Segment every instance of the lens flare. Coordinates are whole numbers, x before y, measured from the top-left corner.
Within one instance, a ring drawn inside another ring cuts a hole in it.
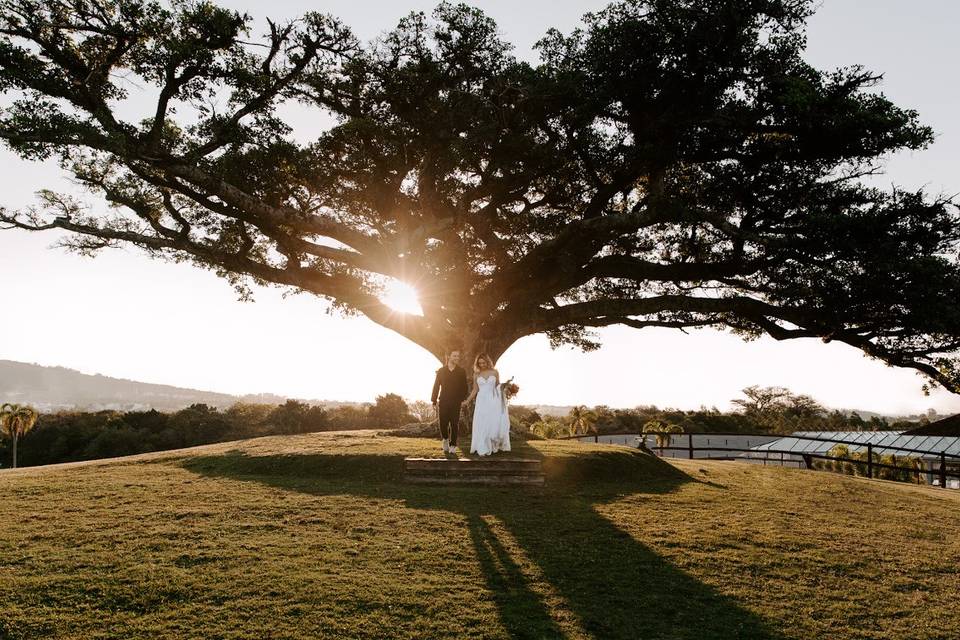
[[[381,301],[392,309],[399,312],[415,315],[424,315],[419,302],[417,292],[415,288],[408,284],[397,280],[391,280],[386,285]]]

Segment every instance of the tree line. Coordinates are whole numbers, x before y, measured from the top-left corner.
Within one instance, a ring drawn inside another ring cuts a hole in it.
[[[224,410],[202,404],[195,404],[176,412],[168,413],[154,410],[136,411],[61,411],[36,415],[35,424],[27,431],[17,430],[19,466],[31,466],[139,454],[263,436],[346,429],[385,428],[416,420],[405,401],[397,394],[388,393],[377,397],[374,404],[359,407],[346,405],[330,409],[293,400],[280,405],[237,403]],[[12,429],[4,428],[4,438],[0,439],[0,468],[12,466],[15,443]]]
[[[783,387],[750,386],[742,390],[743,397],[730,400],[737,410],[724,412],[715,407],[686,410],[649,405],[632,408],[613,408],[603,405],[591,407],[575,406],[564,416],[542,416],[535,411],[511,407],[511,418],[515,429],[528,430],[542,437],[552,438],[586,434],[627,433],[753,433],[786,434],[798,431],[870,431],[907,429],[915,427],[917,423],[901,419],[895,420],[874,416],[865,419],[857,413],[828,409],[808,395],[796,394]]]
[[[201,403],[170,413],[155,411],[62,411],[37,415],[31,429],[23,430],[24,422],[6,418],[5,438],[0,439],[0,467],[10,466],[17,435],[19,465],[28,466],[114,457],[264,436],[366,428],[394,428],[410,423],[431,423],[434,419],[432,406],[424,401],[407,402],[395,392],[377,396],[373,404],[325,408],[290,399],[282,405],[236,403],[224,411]],[[783,433],[798,431],[847,431],[901,429],[917,426],[914,422],[887,420],[874,416],[867,420],[856,414],[827,409],[808,396],[795,394],[784,388],[751,386],[743,390],[743,397],[732,401],[738,410],[723,412],[714,407],[689,410],[662,408],[652,405],[624,408],[575,406],[564,416],[543,415],[531,407],[512,405],[509,413],[513,432],[548,438],[597,433]]]

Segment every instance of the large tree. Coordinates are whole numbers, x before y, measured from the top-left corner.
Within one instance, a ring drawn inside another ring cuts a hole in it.
[[[249,17],[205,3],[131,0],[8,0],[0,2],[0,91],[16,100],[0,119],[0,138],[25,159],[56,158],[79,183],[106,197],[111,209],[86,208],[69,196],[43,191],[41,207],[0,213],[8,227],[70,231],[63,244],[82,252],[131,243],[158,257],[192,262],[217,271],[245,293],[251,283],[280,285],[322,296],[343,312],[363,314],[441,357],[451,345],[497,357],[522,336],[543,333],[554,343],[596,347],[592,326],[726,327],[746,337],[819,338],[847,343],[892,365],[915,368],[954,392],[960,391],[960,280],[958,207],[947,198],[868,184],[889,153],[928,146],[934,136],[912,110],[900,108],[872,89],[881,77],[858,66],[824,72],[802,61],[808,0],[660,0],[619,2],[584,18],[583,27],[569,34],[549,30],[538,45],[539,63],[518,62],[490,19],[470,6],[442,4],[429,16],[414,13],[372,43],[361,43],[337,19],[312,12],[291,23],[268,22],[263,36],[253,33]],[[380,300],[389,278],[411,283],[419,292],[423,316],[394,312]],[[313,110],[325,129],[313,140],[302,140],[281,117],[291,101]],[[150,109],[129,115],[150,95]]]

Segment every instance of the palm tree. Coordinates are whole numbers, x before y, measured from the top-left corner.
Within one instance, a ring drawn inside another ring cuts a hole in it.
[[[34,427],[39,417],[38,413],[32,406],[4,403],[0,408],[0,430],[12,439],[12,467],[17,468],[17,449],[18,439]]]
[[[0,407],[0,437],[10,432],[10,423],[12,422],[15,404],[7,403],[3,403]]]
[[[548,439],[558,438],[567,435],[573,435],[567,433],[564,425],[558,420],[552,417],[546,417],[530,425],[530,430],[538,435]]]
[[[669,447],[671,443],[672,434],[683,432],[682,428],[674,424],[668,424],[658,420],[651,420],[644,424],[642,434],[654,434],[656,438],[656,443],[659,450],[659,454],[662,458],[664,447]]]
[[[572,407],[569,414],[570,422],[571,435],[575,435],[581,433],[585,434],[593,430],[597,417],[595,413],[589,410],[583,405]]]

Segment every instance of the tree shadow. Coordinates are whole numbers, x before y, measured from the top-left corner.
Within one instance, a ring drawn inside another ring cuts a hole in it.
[[[529,581],[518,564],[486,522],[480,517],[469,517],[468,522],[469,531],[478,561],[501,617],[513,638],[532,637],[563,637],[563,631],[549,614],[544,598],[530,587]]]
[[[513,638],[563,637],[570,634],[606,639],[669,638],[698,640],[710,638],[778,639],[783,637],[760,617],[672,564],[597,512],[596,506],[635,493],[667,493],[694,479],[654,457],[633,458],[618,451],[591,456],[584,460],[543,457],[549,483],[546,489],[417,485],[403,483],[403,455],[302,455],[248,456],[232,451],[225,455],[193,458],[180,463],[185,468],[204,476],[232,478],[314,495],[351,495],[399,500],[417,510],[441,510],[464,515],[476,556],[505,628]],[[638,462],[656,467],[659,475],[629,475],[629,466]],[[514,453],[542,456],[535,448]]]

